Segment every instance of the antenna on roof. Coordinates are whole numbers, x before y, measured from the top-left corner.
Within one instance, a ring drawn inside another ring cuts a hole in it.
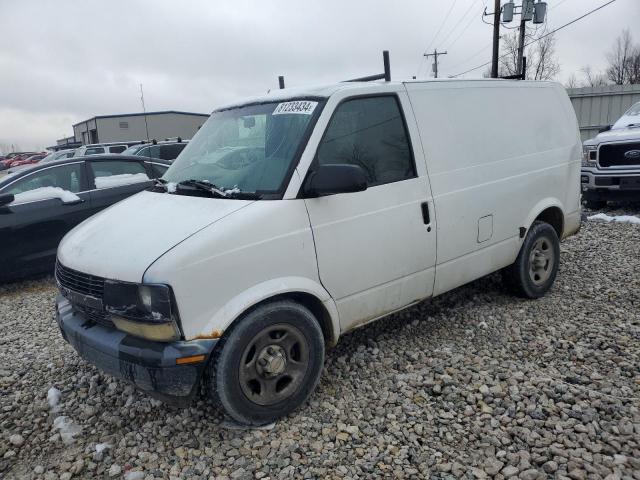
[[[141,100],[144,116],[146,133],[147,143],[149,140],[149,136],[147,119],[146,110],[144,99],[143,86],[141,82],[140,86],[141,96]]]
[[[278,77],[279,87],[280,89],[284,89],[285,87],[285,85],[284,76],[280,76]]]
[[[383,53],[383,57],[384,73],[378,74],[346,80],[346,82],[362,82],[378,80],[384,79],[385,81],[389,82],[391,79],[389,52],[390,51],[384,49]]]

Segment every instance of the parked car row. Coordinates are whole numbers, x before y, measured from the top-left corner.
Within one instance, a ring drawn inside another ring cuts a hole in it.
[[[13,152],[4,157],[0,161],[0,170],[5,170],[11,167],[16,166],[36,163],[46,157],[48,155],[45,153],[25,152]]]
[[[175,140],[144,142],[134,142],[104,143],[84,145],[75,149],[66,149],[49,153],[43,152],[39,153],[33,152],[14,152],[0,158],[0,171],[7,170],[16,167],[33,164],[40,162],[48,162],[68,158],[72,158],[104,154],[116,154],[133,155],[166,160],[174,160],[184,148],[188,142],[179,137]]]

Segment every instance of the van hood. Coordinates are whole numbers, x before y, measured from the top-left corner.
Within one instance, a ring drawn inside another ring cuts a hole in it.
[[[231,200],[169,194],[144,191],[106,209],[77,226],[64,237],[58,249],[58,260],[66,267],[105,278],[134,282],[141,282],[145,271],[153,262],[169,250],[198,231],[254,202],[245,200]]]

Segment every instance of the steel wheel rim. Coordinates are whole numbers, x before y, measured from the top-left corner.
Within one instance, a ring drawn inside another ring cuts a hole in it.
[[[239,378],[242,391],[249,400],[261,406],[268,406],[277,404],[291,397],[298,389],[303,382],[309,366],[309,346],[306,338],[299,329],[292,325],[283,323],[269,326],[254,336],[243,352],[239,368]]]
[[[543,285],[550,277],[553,271],[555,264],[555,253],[550,239],[546,237],[542,237],[536,240],[530,252],[529,259],[529,275],[532,282],[537,286]]]

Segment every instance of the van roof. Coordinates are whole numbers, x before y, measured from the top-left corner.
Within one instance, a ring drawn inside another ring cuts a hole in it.
[[[272,89],[267,94],[253,97],[246,98],[240,101],[225,105],[215,110],[223,110],[253,103],[271,102],[281,100],[281,101],[298,98],[311,97],[327,98],[339,91],[348,89],[355,91],[374,85],[381,86],[396,87],[399,85],[422,83],[472,83],[482,82],[486,83],[497,82],[504,84],[509,84],[526,85],[546,83],[554,83],[552,82],[483,78],[471,79],[443,78],[441,79],[415,80],[395,81],[387,82],[382,80],[365,82],[361,81],[347,81],[329,84],[301,87],[296,87],[281,89]]]

